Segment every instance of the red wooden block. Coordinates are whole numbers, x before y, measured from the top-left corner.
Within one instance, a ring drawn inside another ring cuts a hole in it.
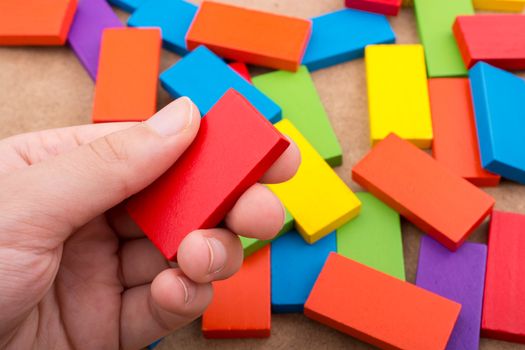
[[[401,7],[402,0],[345,0],[346,7],[355,9],[365,11],[392,16],[397,16]]]
[[[481,223],[491,210],[494,204],[493,198],[467,181],[456,175],[443,165],[407,141],[400,139],[396,134],[391,134],[373,148],[352,170],[352,178],[363,187],[404,216],[423,231],[427,233],[451,250],[456,250],[474,229]]]
[[[483,306],[482,327],[482,336],[509,341],[525,343],[525,215],[494,211],[491,219],[489,235],[487,265]]]
[[[244,260],[242,267],[238,272],[227,280],[213,282],[214,294],[213,300],[203,315],[202,322],[202,331],[205,337],[210,338],[261,338],[270,336],[271,323],[270,276],[270,246],[268,245]]]
[[[247,67],[246,64],[245,64],[241,62],[231,62],[233,63],[229,63],[230,68],[231,68],[244,78],[249,82],[251,83],[251,77],[250,75]]]
[[[502,15],[490,15],[458,16],[453,26],[453,31],[466,66],[470,68],[479,61],[483,61],[498,67],[509,70],[525,70],[525,15],[509,14]]]
[[[229,90],[212,108],[202,120],[198,135],[186,152],[168,171],[147,188],[131,198],[127,204],[127,210],[138,225],[168,259],[173,260],[176,256],[177,249],[182,239],[193,230],[215,227],[233,206],[242,193],[255,183],[283,152],[290,144],[247,100],[234,90]]]
[[[382,349],[429,350],[441,350],[445,348],[459,313],[461,305],[406,282],[371,268],[335,253],[331,253],[317,280],[305,305],[305,315],[313,319]]]

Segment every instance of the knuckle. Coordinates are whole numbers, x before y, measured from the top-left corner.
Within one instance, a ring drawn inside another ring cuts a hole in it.
[[[113,137],[110,135],[106,135],[99,139],[94,142],[88,144],[90,149],[93,153],[97,159],[105,163],[119,163],[124,162],[128,160],[128,156],[125,148],[123,142],[119,138]]]

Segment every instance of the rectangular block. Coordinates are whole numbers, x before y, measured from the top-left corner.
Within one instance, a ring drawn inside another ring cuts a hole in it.
[[[427,350],[441,350],[445,348],[459,313],[461,305],[406,282],[390,276],[332,252],[317,280],[305,305],[305,315],[313,319],[382,349]]]
[[[462,308],[446,349],[448,350],[479,349],[480,327],[482,308],[482,302],[484,286],[487,249],[486,244],[466,243],[453,254],[431,238],[423,236],[421,242],[416,282],[418,286],[461,304]]]
[[[100,56],[92,117],[93,122],[140,121],[146,120],[156,112],[158,77],[160,60],[161,40],[160,30],[156,28],[144,29],[118,28],[110,28],[104,30],[101,43]]]
[[[112,5],[117,7],[123,10],[131,13],[135,11],[138,7],[147,1],[148,0],[108,0],[108,2]]]
[[[477,186],[498,186],[501,177],[483,169],[481,164],[469,82],[468,78],[431,78],[429,82],[429,92],[432,117],[432,124],[434,136],[432,148],[433,157],[459,176],[464,178]]]
[[[525,70],[525,34],[525,15],[510,14],[508,15],[459,16],[454,23],[453,31],[463,58],[465,64],[469,69],[478,62],[482,61],[503,69],[510,70]]]
[[[375,44],[383,44],[395,42],[395,35],[387,19],[381,15],[348,9],[344,9],[313,18],[312,21],[312,34],[302,61],[302,64],[307,66],[310,71],[326,68],[331,66],[355,59],[363,57],[365,46]]]
[[[483,306],[483,313],[481,327],[482,336],[486,337],[515,342],[525,343],[525,319],[522,314],[525,309],[525,251],[525,215],[497,211],[493,211],[489,232],[487,265]]]
[[[103,31],[107,28],[115,28],[124,27],[113,10],[105,0],[80,0],[78,6],[68,37],[68,42],[73,51],[92,79],[96,80],[98,68],[101,42]]]
[[[392,132],[422,148],[430,148],[433,138],[424,55],[422,45],[371,45],[366,48],[365,53],[371,140],[372,145],[383,139]]]
[[[172,51],[180,55],[186,55],[188,51],[185,38],[192,21],[198,8],[195,4],[184,0],[159,0],[149,1],[142,2],[129,18],[127,24],[132,27],[159,27],[162,31],[163,46],[167,49]]]
[[[345,0],[346,7],[364,11],[387,15],[392,16],[397,16],[401,7],[401,0]]]
[[[490,212],[495,202],[493,198],[467,181],[454,174],[427,154],[393,134],[392,134],[379,143],[352,169],[352,179],[402,215],[423,231],[427,233],[451,250],[456,250],[468,236],[484,219]]]
[[[525,0],[473,0],[473,4],[476,9],[480,10],[493,11],[516,12],[521,13],[525,8]]]
[[[414,0],[415,11],[419,36],[424,47],[428,74],[429,77],[446,77],[467,76],[467,71],[462,61],[460,53],[452,34],[452,26],[456,17],[462,15],[474,15],[474,10],[472,4],[472,0]]]
[[[265,94],[278,104],[281,108],[283,117],[291,121],[306,138],[316,150],[332,167],[342,165],[342,151],[339,142],[324,108],[308,70],[305,66],[301,66],[296,73],[284,71],[277,71],[257,76],[253,78],[253,83],[261,92]]]
[[[298,69],[310,36],[311,24],[309,20],[291,17],[204,0],[201,4],[186,37],[187,46],[191,51],[200,45],[205,45],[219,56],[230,59],[271,68],[294,71]]]
[[[312,245],[306,243],[297,231],[292,231],[285,234],[271,243],[271,290],[272,312],[283,313],[303,312],[304,304],[330,252],[336,251],[336,236],[334,231]]]
[[[213,282],[214,294],[212,301],[204,313],[202,319],[202,333],[207,338],[264,338],[270,336],[271,323],[270,278],[270,247],[266,246],[256,253],[244,260],[242,267],[236,274],[226,280]]]
[[[23,1],[17,0],[2,0],[0,3],[0,45],[19,46],[41,46],[64,45],[66,41],[71,24],[77,8],[77,0],[56,0],[52,1],[30,0]]]
[[[232,62],[227,65],[231,68],[247,81],[251,83],[252,81],[250,74],[247,67],[245,63],[239,62]]]
[[[295,219],[296,228],[306,241],[311,244],[325,236],[357,215],[361,205],[359,200],[351,190],[320,156],[305,138],[289,120],[284,119],[275,125],[278,130],[293,140],[300,150],[301,156],[301,163],[295,177],[283,183],[267,185],[279,198]]]
[[[167,259],[172,260],[176,257],[177,248],[183,238],[193,230],[210,228],[216,226],[233,206],[241,194],[257,181],[289,145],[288,141],[249,104],[240,94],[233,90],[229,90],[202,120],[197,137],[179,160],[165,173],[151,185],[127,201],[127,209],[132,218],[160,250]]]
[[[206,114],[222,95],[229,89],[234,89],[242,95],[262,114],[271,122],[274,123],[281,119],[281,110],[279,106],[265,95],[244,79],[223,61],[205,47],[200,47],[187,55],[161,74],[160,78],[162,86],[174,97],[189,96],[199,109],[202,115]]]
[[[475,116],[475,120],[480,151],[482,166],[486,169],[514,181],[525,184],[525,158],[522,151],[525,147],[525,110],[522,105],[525,100],[525,81],[521,78],[510,73],[482,62],[480,62],[470,70],[470,80]]]
[[[361,211],[359,215],[354,219],[337,229],[337,253],[353,260],[400,279],[405,280],[405,274],[403,250],[400,220],[399,214],[385,204],[369,193],[359,191],[356,195],[362,203]]]

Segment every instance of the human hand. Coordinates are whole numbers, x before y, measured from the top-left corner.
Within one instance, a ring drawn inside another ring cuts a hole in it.
[[[128,197],[146,187],[170,167],[191,143],[199,129],[200,115],[188,98],[181,98],[168,106],[144,123],[115,123],[80,126],[19,135],[0,141],[0,348],[16,349],[41,348],[64,349],[139,349],[197,318],[205,309],[212,297],[211,281],[227,278],[241,268],[243,253],[237,234],[268,240],[279,231],[284,220],[284,210],[277,197],[264,186],[258,183],[246,191],[225,218],[225,227],[194,231],[183,240],[178,251],[178,267],[172,267],[127,215],[121,204]],[[300,161],[299,150],[292,144],[260,181],[269,183],[282,182],[294,175]]]

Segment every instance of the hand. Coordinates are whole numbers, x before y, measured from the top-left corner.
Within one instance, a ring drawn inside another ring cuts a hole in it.
[[[200,114],[188,98],[181,98],[166,107],[144,123],[114,123],[82,126],[38,132],[11,137],[0,142],[0,348],[17,349],[120,349],[138,349],[197,318],[205,309],[212,297],[211,281],[227,278],[238,270],[242,262],[242,247],[235,233],[267,240],[279,231],[284,219],[284,210],[278,199],[264,185],[256,184],[246,191],[225,218],[225,228],[194,231],[183,240],[178,253],[178,267],[172,267],[125,213],[121,202],[151,183],[171,166],[190,144],[199,130]],[[261,182],[282,182],[294,175],[300,161],[298,149],[293,144],[263,177]]]

